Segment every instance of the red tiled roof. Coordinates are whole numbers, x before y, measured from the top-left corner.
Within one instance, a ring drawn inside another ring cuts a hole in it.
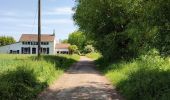
[[[38,35],[36,34],[22,34],[22,35],[19,41],[21,42],[26,41],[34,41],[34,42],[38,41]],[[55,40],[55,36],[51,34],[41,34],[41,41],[44,42],[51,42]]]
[[[68,49],[70,45],[71,44],[56,44],[56,49]]]

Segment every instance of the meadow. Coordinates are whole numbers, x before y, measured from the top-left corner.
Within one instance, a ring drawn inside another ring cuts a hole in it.
[[[33,55],[11,55],[1,54],[0,57],[0,96],[1,100],[31,100],[36,98],[39,93],[51,84],[52,84],[54,80],[55,80],[61,75],[62,75],[65,70],[66,70],[74,63],[78,60],[79,60],[79,56],[77,55],[63,55],[53,56],[43,55],[40,60],[36,60],[38,59]]]

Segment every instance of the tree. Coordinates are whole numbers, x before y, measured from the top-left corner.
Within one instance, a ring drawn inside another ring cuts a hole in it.
[[[86,37],[85,34],[79,31],[75,31],[77,32],[73,32],[73,33],[69,35],[68,42],[69,43],[72,45],[76,45],[80,51],[83,51],[86,41]]]
[[[0,46],[3,46],[11,44],[16,42],[13,37],[5,36],[1,36],[0,39]]]
[[[75,45],[71,45],[69,48],[70,53],[73,54],[78,53],[78,47]]]
[[[157,48],[163,51],[170,51],[170,38],[170,30],[169,32],[170,26],[170,1],[168,0],[113,0],[76,0],[75,13],[73,17],[75,22],[79,26],[80,30],[86,33],[85,35],[92,37],[95,42],[95,48],[102,53],[103,56],[109,59],[116,59],[134,57],[139,55],[151,48]]]
[[[68,43],[68,39],[63,39],[65,40],[61,40],[61,43]]]
[[[92,45],[87,45],[86,47],[85,45],[84,52],[85,53],[89,53],[94,52],[95,49],[94,48]]]

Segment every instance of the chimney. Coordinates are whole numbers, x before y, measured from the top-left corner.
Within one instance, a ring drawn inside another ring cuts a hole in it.
[[[55,28],[53,31],[53,36],[55,36]]]

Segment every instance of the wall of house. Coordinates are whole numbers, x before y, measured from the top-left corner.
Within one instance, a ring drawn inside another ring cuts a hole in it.
[[[55,41],[53,42],[49,42],[50,54],[50,55],[54,55],[55,53]]]
[[[56,53],[58,51],[69,51],[69,49],[56,49]]]
[[[16,43],[14,44],[8,45],[0,47],[0,54],[6,54],[10,53],[10,50],[17,51],[18,49],[20,54],[21,52],[21,47],[22,43]]]
[[[54,42],[49,42],[49,45],[41,45],[41,48],[49,48],[49,54],[52,55],[54,54],[54,44],[53,46]],[[36,48],[36,55],[38,52],[38,45],[23,45],[22,43],[21,47],[28,48],[29,47],[31,51],[31,55],[32,53],[32,48]]]
[[[19,50],[19,54],[23,53],[22,52],[21,48],[22,50],[22,47],[25,48],[30,48],[30,54],[32,54],[32,48],[36,48],[36,55],[38,52],[38,45],[25,45],[21,43],[23,42],[21,42],[13,44],[0,47],[0,54],[9,54],[10,52],[10,50],[16,51]],[[49,45],[41,45],[42,48],[49,48],[49,53],[50,55],[54,55],[55,53],[55,42],[49,42]]]

